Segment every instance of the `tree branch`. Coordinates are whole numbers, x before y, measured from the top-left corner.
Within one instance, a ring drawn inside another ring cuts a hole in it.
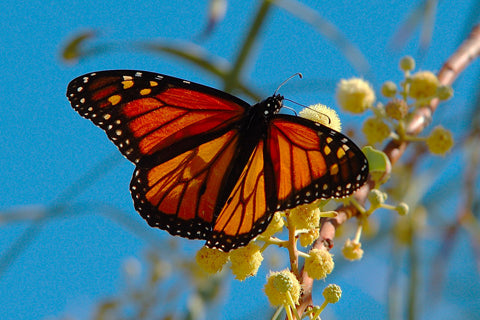
[[[480,54],[480,24],[474,27],[468,38],[464,41],[453,55],[447,60],[438,74],[438,78],[441,84],[446,85],[451,85],[464,69],[472,63]],[[347,206],[342,206],[337,209],[338,215],[334,218],[321,218],[320,236],[312,247],[318,249],[330,250],[333,246],[333,241],[337,227],[358,214],[356,208],[351,205]],[[434,99],[429,105],[418,109],[409,123],[407,127],[408,134],[416,135],[423,131],[430,122],[433,113],[436,109],[439,103],[438,99]],[[303,291],[298,308],[299,314],[302,314],[308,305],[312,304],[312,293],[313,279],[308,276],[306,272],[302,269],[299,279],[302,285]],[[409,143],[408,141],[399,142],[395,140],[391,140],[385,147],[383,151],[388,157],[393,166],[399,160],[404,153]],[[354,196],[359,203],[365,203],[369,192],[374,182],[370,181],[359,189]]]

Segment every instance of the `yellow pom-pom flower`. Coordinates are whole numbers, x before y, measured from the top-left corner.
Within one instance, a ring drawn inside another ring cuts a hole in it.
[[[307,258],[305,258],[305,262],[304,267],[305,270],[311,278],[316,279],[322,279],[332,272],[333,268],[334,268],[334,264],[332,256],[328,251],[319,249],[312,249],[309,253]]]
[[[215,273],[221,271],[223,266],[228,260],[229,255],[225,252],[221,251],[217,249],[207,248],[209,247],[203,246],[196,254],[196,262],[205,272],[210,273]]]
[[[390,134],[390,127],[379,118],[375,117],[374,118],[370,118],[365,121],[362,128],[362,132],[364,133],[369,144],[374,144],[378,142],[381,142],[387,138]]]
[[[299,115],[302,117],[324,125],[336,131],[341,132],[341,122],[339,117],[336,111],[322,104],[314,104],[316,105],[311,105],[301,111],[300,111]]]
[[[268,298],[271,305],[274,306],[284,306],[289,305],[289,301],[288,294],[289,293],[294,303],[297,304],[299,300],[301,289],[300,283],[293,273],[286,269],[282,271],[276,272],[271,272],[267,277],[267,282],[264,288],[265,293]]]
[[[319,236],[319,229],[315,228],[316,229],[311,229],[307,232],[306,233],[302,233],[299,235],[299,239],[301,246],[306,247],[312,244]]]
[[[361,244],[360,242],[352,241],[348,238],[342,249],[342,252],[345,258],[352,261],[361,259],[363,256],[363,249],[361,249]]]
[[[259,268],[263,259],[259,246],[254,243],[250,243],[249,245],[234,250],[230,252],[231,269],[236,278],[241,281],[245,280],[248,277],[256,275]]]
[[[333,304],[339,301],[341,297],[342,293],[342,292],[341,288],[337,285],[333,284],[329,284],[323,291],[322,295],[324,296],[326,302],[329,303]]]
[[[447,130],[441,126],[436,126],[426,140],[426,143],[431,153],[439,155],[443,155],[451,149],[454,145],[454,141],[451,132]]]
[[[424,99],[434,97],[440,84],[436,75],[429,71],[421,71],[412,75],[410,79],[410,85],[408,90],[408,94],[411,98],[416,99]]]
[[[276,233],[280,232],[283,228],[284,224],[284,221],[280,213],[281,212],[277,212],[273,215],[272,219],[267,228],[261,235],[262,236],[266,238],[270,238],[272,236]]]
[[[375,100],[375,94],[370,84],[366,81],[362,79],[358,78],[352,78],[347,80],[343,79],[340,82],[337,87],[336,97],[339,104],[344,110],[354,113],[361,113],[368,109],[368,108],[372,106]]]
[[[313,229],[319,227],[320,215],[321,213],[318,207],[318,203],[314,202],[310,204],[301,205],[289,210],[288,213],[289,217],[289,221],[294,225],[296,229]]]

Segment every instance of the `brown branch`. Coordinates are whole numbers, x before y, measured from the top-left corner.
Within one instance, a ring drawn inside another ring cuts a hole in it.
[[[293,273],[297,278],[299,277],[298,260],[298,251],[296,245],[296,235],[295,237],[296,229],[288,212],[287,215],[287,220],[289,233],[288,240],[288,248],[290,261],[291,269]]]
[[[441,84],[450,86],[463,70],[474,60],[480,55],[480,24],[475,26],[469,36],[461,45],[453,55],[447,60],[438,74],[438,78]],[[351,206],[342,206],[337,209],[338,215],[334,218],[323,218],[321,222],[320,236],[314,244],[313,248],[320,249],[330,250],[333,246],[336,229],[337,227],[358,214],[358,212],[355,207]],[[434,99],[428,106],[420,108],[415,112],[414,116],[407,126],[407,131],[409,134],[416,135],[423,131],[430,122],[432,114],[436,109],[439,103],[438,99]],[[312,304],[312,292],[313,280],[302,268],[300,279],[302,285],[303,291],[298,308],[299,314],[303,314],[307,306]],[[397,162],[404,153],[409,143],[407,141],[399,142],[395,140],[391,140],[385,147],[383,151],[388,157],[393,166]],[[371,180],[355,193],[356,200],[360,203],[365,203],[368,194],[373,184]]]

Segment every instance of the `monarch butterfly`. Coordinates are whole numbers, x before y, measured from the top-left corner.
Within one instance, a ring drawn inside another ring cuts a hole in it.
[[[135,208],[150,226],[166,230],[171,234],[193,239],[204,239],[208,247],[227,251],[247,244],[266,229],[274,213],[319,199],[348,196],[365,183],[368,175],[368,163],[363,153],[352,141],[340,133],[318,123],[292,115],[280,114],[283,97],[276,94],[252,106],[237,97],[215,89],[188,81],[164,75],[142,71],[115,70],[90,73],[76,78],[68,85],[67,96],[73,108],[82,116],[102,128],[124,156],[136,165],[130,186]]]

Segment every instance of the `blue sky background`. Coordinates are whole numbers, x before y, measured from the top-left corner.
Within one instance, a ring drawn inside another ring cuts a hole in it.
[[[39,222],[31,244],[22,251],[19,247],[17,260],[7,259],[0,267],[0,319],[39,319],[69,315],[86,319],[97,301],[123,290],[125,283],[121,265],[132,256],[144,261],[146,247],[161,252],[170,237],[166,232],[149,228],[134,210],[128,188],[133,166],[123,158],[101,130],[75,113],[65,97],[66,85],[75,77],[91,71],[110,69],[137,69],[163,73],[221,88],[218,80],[186,62],[171,57],[123,50],[86,59],[77,64],[64,64],[60,58],[61,48],[79,32],[94,29],[102,41],[165,40],[193,40],[206,26],[208,1],[16,1],[8,0],[2,3],[0,38],[0,138],[0,254],[4,254],[25,230],[32,226],[32,220],[51,206],[61,203],[63,192],[88,171],[99,166],[99,179],[72,201],[67,198],[69,207],[58,217]],[[476,22],[469,17],[480,4],[475,1],[441,1],[436,13],[432,41],[424,55],[420,55],[418,28],[400,49],[394,50],[387,46],[400,26],[421,1],[332,1],[304,0],[306,4],[339,29],[364,55],[371,67],[370,74],[358,74],[342,53],[311,26],[279,7],[271,11],[244,74],[245,79],[266,96],[271,94],[282,81],[296,72],[303,72],[304,80],[293,79],[280,92],[288,98],[306,105],[320,102],[336,108],[334,97],[335,83],[341,78],[364,76],[378,88],[386,80],[400,81],[401,75],[397,67],[400,57],[408,54],[418,58],[418,68],[437,72]],[[363,261],[352,263],[341,262],[340,244],[334,248],[340,267],[332,276],[315,284],[315,303],[322,303],[321,290],[328,283],[338,283],[344,292],[341,302],[329,307],[323,319],[347,318],[379,319],[387,317],[386,293],[391,241],[364,242],[365,255]],[[437,300],[429,298],[429,289],[419,289],[419,315],[425,319],[474,318],[480,314],[480,288],[478,271],[470,238],[464,233],[455,239],[453,253],[447,265],[446,278],[439,290]],[[216,308],[212,315],[225,319],[245,319],[253,315],[265,317],[272,312],[262,291],[269,266],[261,266],[258,277],[240,283],[229,278],[224,294],[224,306]],[[226,16],[209,38],[200,44],[211,53],[232,62],[259,3],[245,0],[230,1]],[[445,158],[430,158],[421,165],[436,179],[435,187],[426,190],[425,199],[435,208],[453,216],[458,203],[455,197],[448,197],[459,190],[464,158],[458,149],[457,153]],[[468,124],[478,80],[479,64],[477,60],[455,83],[455,98],[440,107],[433,121],[452,129],[457,140],[462,137]],[[436,233],[434,224],[417,247],[421,251],[423,274],[427,274],[441,243],[431,235]],[[182,253],[192,255],[202,244],[198,241],[178,240]],[[361,118],[341,114],[345,127],[355,126]],[[400,287],[404,286],[408,277],[404,262],[400,271]],[[422,279],[422,285],[429,286],[428,279]],[[406,301],[399,301],[400,310]]]

